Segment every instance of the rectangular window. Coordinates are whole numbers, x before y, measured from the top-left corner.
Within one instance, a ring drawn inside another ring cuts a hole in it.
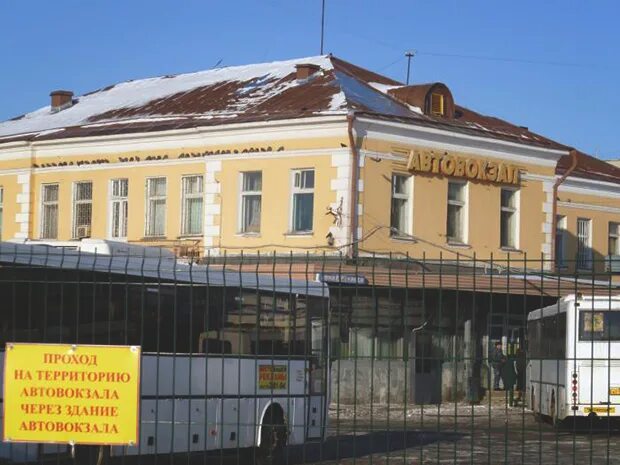
[[[307,170],[297,170],[293,171],[293,187],[292,191],[293,195],[292,224],[291,232],[311,232],[313,228],[314,185],[315,178],[313,169]]]
[[[59,184],[48,184],[42,186],[42,197],[41,210],[42,218],[41,222],[40,239],[57,239],[58,229],[58,210],[59,188]]]
[[[406,236],[412,234],[411,221],[411,204],[410,200],[411,196],[411,176],[396,174],[392,174],[392,190],[390,232],[394,236]]]
[[[591,233],[591,220],[584,218],[577,218],[577,267],[581,269],[591,269],[592,265]]]
[[[83,182],[77,182],[74,184],[73,199],[73,230],[72,237],[76,239],[86,238],[91,236],[92,213],[92,182],[88,181]]]
[[[609,225],[608,248],[608,255],[620,255],[620,223],[610,222]]]
[[[616,311],[591,311],[583,310],[579,312],[579,339],[587,341],[620,341],[620,312]]]
[[[555,260],[557,266],[565,266],[565,251],[567,234],[566,227],[566,217],[562,215],[556,215],[556,226],[555,249]]]
[[[518,248],[518,192],[517,190],[501,188],[500,235],[500,246],[508,248]]]
[[[167,181],[165,177],[159,177],[157,178],[151,178],[147,179],[146,191],[147,201],[146,227],[145,232],[145,236],[150,237],[165,236],[166,195]]]
[[[202,234],[203,226],[203,177],[199,175],[182,177],[182,235],[198,235]]]
[[[262,172],[246,172],[242,173],[241,198],[241,225],[240,230],[244,233],[259,233],[261,224],[262,185]]]
[[[436,93],[431,93],[431,111],[433,115],[438,116],[444,116],[444,95]]]
[[[110,236],[113,238],[127,238],[128,208],[128,179],[115,179],[111,181],[110,210],[111,214],[110,231]]]
[[[447,226],[447,237],[449,242],[465,243],[466,241],[465,227],[466,221],[466,184],[459,182],[448,182],[448,203]]]

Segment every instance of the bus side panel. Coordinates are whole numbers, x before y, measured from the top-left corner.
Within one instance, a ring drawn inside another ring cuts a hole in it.
[[[532,391],[534,395],[534,405],[531,406],[534,412],[549,416],[551,413],[552,398],[555,400],[556,415],[562,420],[567,414],[565,390],[566,374],[566,362],[563,360],[531,360],[529,363],[529,393],[530,397],[528,401],[531,403]]]

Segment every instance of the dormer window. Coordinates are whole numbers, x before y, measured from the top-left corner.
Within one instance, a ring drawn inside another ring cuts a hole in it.
[[[444,108],[444,95],[437,93],[431,93],[431,112],[433,116],[440,116],[440,117],[444,116],[445,111]]]

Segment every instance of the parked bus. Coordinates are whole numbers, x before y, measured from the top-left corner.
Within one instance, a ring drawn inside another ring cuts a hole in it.
[[[544,416],[555,424],[569,417],[595,416],[600,417],[620,417],[620,296],[583,296],[578,294],[564,297],[556,304],[533,311],[528,316],[527,334],[528,340],[528,354],[527,385],[529,406],[535,414]]]
[[[109,456],[141,456],[161,454],[198,454],[216,450],[256,448],[256,457],[268,463],[287,446],[323,438],[326,431],[329,385],[328,288],[319,282],[228,271],[221,267],[182,264],[173,258],[139,251],[133,246],[123,255],[104,255],[37,245],[0,243],[0,338],[1,348],[7,342],[136,345],[142,346],[140,422],[139,442],[136,446],[101,448],[84,446],[75,448],[81,464],[98,463]],[[21,444],[3,443],[0,447],[0,456],[10,463],[55,461],[71,453],[65,445]]]

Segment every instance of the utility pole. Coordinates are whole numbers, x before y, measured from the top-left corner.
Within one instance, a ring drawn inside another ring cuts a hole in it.
[[[406,84],[409,85],[410,77],[410,70],[411,60],[415,55],[415,51],[409,51],[405,53],[405,55],[408,60],[407,69]]]
[[[323,55],[324,51],[324,33],[325,13],[325,0],[322,0],[322,4],[321,23],[321,27],[320,48],[320,55]]]

